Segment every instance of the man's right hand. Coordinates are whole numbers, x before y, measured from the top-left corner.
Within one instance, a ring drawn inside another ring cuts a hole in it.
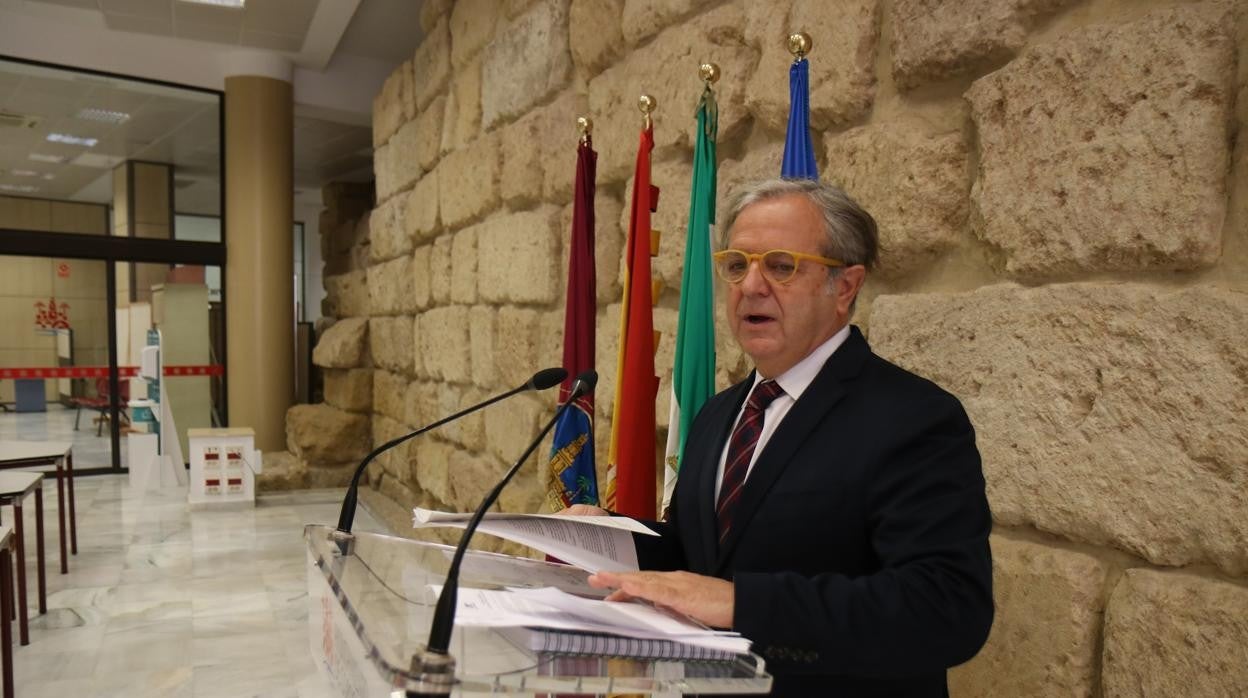
[[[581,516],[608,516],[611,514],[606,510],[596,506],[583,504],[575,504],[556,513],[556,515]]]

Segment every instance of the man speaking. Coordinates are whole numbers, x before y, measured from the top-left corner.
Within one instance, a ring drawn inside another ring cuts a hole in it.
[[[638,597],[673,608],[709,625],[733,629],[750,639],[774,676],[773,696],[945,696],[947,669],[973,657],[986,640],[993,617],[989,536],[991,521],[973,428],[957,399],[934,384],[874,355],[860,331],[849,324],[857,296],[877,255],[876,223],[840,189],[811,180],[769,180],[740,189],[726,205],[726,248],[713,255],[717,273],[727,284],[727,316],[734,336],[756,367],[746,380],[716,395],[702,408],[691,427],[667,522],[651,524],[661,537],[636,536],[642,572],[591,576],[592,585],[616,590],[610,598]],[[570,514],[602,514],[602,510],[582,505],[569,509]]]

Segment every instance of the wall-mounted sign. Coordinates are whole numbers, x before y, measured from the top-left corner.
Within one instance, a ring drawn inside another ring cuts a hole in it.
[[[69,329],[70,325],[68,315],[69,305],[63,302],[58,304],[54,297],[51,297],[48,302],[38,301],[33,304],[36,310],[35,321],[36,327],[40,329]]]

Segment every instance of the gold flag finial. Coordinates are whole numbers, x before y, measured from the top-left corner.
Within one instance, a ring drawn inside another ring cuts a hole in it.
[[[788,35],[788,48],[790,53],[794,55],[795,61],[799,61],[806,57],[812,48],[812,41],[810,36],[802,31]]]
[[[718,65],[712,62],[705,62],[700,65],[699,70],[699,74],[702,80],[708,84],[712,84],[718,81],[720,77],[720,70]]]
[[[593,129],[593,123],[592,119],[586,116],[577,117],[577,127],[579,135],[579,140],[583,143],[588,141]]]
[[[642,94],[639,98],[638,107],[644,116],[644,124],[647,129],[652,126],[651,114],[657,106],[657,102],[654,97],[648,94]]]

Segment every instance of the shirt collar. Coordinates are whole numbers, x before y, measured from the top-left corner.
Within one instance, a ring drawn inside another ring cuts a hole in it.
[[[796,401],[814,380],[825,363],[844,342],[850,334],[850,324],[846,325],[795,365],[775,379],[788,396]],[[764,379],[755,371],[754,387]]]

